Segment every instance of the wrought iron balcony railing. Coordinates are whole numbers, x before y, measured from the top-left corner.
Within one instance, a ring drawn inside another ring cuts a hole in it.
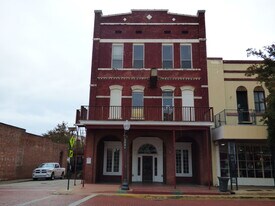
[[[214,122],[213,115],[213,109],[209,107],[189,107],[159,106],[146,106],[142,107],[128,106],[95,106],[91,107],[87,106],[82,106],[80,110],[77,110],[76,119],[76,123],[78,123],[82,120],[98,120],[98,121],[102,120],[106,121],[123,120],[151,121],[171,121],[194,122]]]
[[[254,110],[246,110],[248,111],[242,110],[226,109],[215,115],[215,127],[219,127],[223,125],[230,125],[247,124],[258,125],[262,125],[264,124],[261,120],[263,115],[262,113],[258,113]]]

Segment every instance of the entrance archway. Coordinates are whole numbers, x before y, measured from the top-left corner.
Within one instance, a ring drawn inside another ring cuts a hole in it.
[[[163,182],[163,144],[162,140],[156,137],[139,137],[134,140],[133,143],[132,166],[132,182]]]

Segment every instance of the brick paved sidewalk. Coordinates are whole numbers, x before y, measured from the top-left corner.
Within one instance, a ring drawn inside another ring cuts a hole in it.
[[[122,191],[120,188],[120,184],[85,184],[83,188],[81,184],[74,186],[73,187],[71,192],[75,194],[91,195],[92,194],[127,194],[131,195],[136,194],[161,195],[179,195],[183,196],[187,195],[206,196],[227,196],[239,198],[243,197],[250,198],[256,197],[263,198],[268,198],[275,199],[275,187],[259,187],[243,186],[239,187],[239,190],[230,191],[226,192],[220,192],[218,187],[211,187],[210,190],[207,186],[195,185],[179,185],[175,188],[172,186],[160,184],[130,184],[130,191]]]

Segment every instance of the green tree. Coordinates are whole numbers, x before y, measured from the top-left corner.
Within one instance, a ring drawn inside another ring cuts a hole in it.
[[[70,132],[68,128],[67,123],[63,122],[60,124],[59,124],[53,129],[44,134],[41,135],[44,137],[50,139],[54,142],[59,143],[69,144],[68,143],[71,136]]]
[[[247,52],[248,56],[252,55],[263,59],[262,64],[255,64],[249,67],[246,72],[246,76],[252,76],[256,75],[256,80],[265,85],[269,92],[269,93],[266,99],[267,107],[264,115],[263,120],[267,126],[267,131],[268,135],[267,137],[272,157],[272,164],[273,170],[274,184],[275,186],[275,44],[271,44],[273,45],[266,46],[261,50],[252,49],[252,48],[248,49]]]

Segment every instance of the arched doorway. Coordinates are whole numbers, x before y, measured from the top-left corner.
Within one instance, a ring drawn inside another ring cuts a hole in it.
[[[139,137],[134,140],[133,143],[132,166],[132,182],[146,182],[144,183],[153,182],[163,182],[163,144],[162,140],[156,137]]]

